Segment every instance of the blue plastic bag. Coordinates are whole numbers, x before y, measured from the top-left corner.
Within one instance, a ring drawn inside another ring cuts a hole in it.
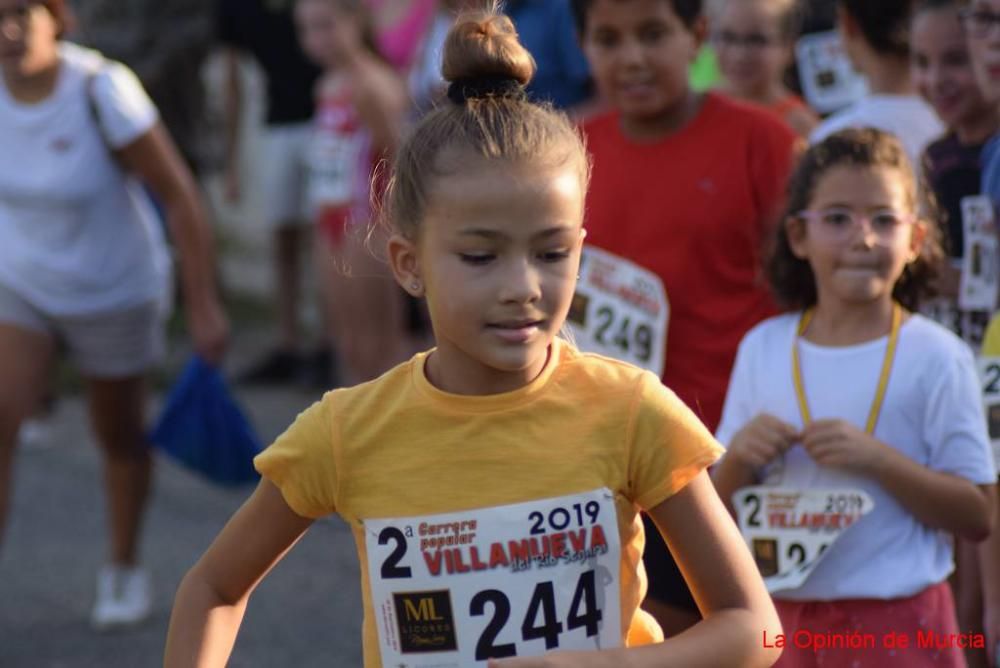
[[[230,393],[220,372],[196,355],[187,365],[168,395],[161,415],[148,437],[151,442],[183,465],[203,475],[214,482],[229,485],[236,485],[259,480],[259,475],[252,465],[252,459],[262,448],[256,433]]]

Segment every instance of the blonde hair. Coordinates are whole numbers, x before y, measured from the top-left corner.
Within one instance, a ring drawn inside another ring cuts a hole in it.
[[[488,9],[460,14],[444,43],[442,75],[453,86],[449,99],[419,122],[396,152],[382,210],[382,222],[392,230],[411,238],[417,237],[434,181],[467,168],[476,158],[548,166],[572,164],[578,168],[584,191],[589,180],[590,165],[582,137],[568,117],[550,106],[529,101],[523,91],[537,70],[534,59],[519,42],[513,23],[492,3]],[[503,83],[507,86],[482,86],[483,82]]]

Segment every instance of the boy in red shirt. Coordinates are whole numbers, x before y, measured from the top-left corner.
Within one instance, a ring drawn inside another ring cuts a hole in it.
[[[797,141],[793,132],[767,112],[713,93],[697,94],[688,85],[688,69],[707,34],[701,0],[572,0],[578,27],[597,87],[611,111],[585,123],[584,129],[595,166],[586,212],[587,242],[641,266],[660,276],[667,294],[669,313],[663,382],[676,392],[713,431],[717,425],[738,343],[751,327],[775,311],[760,271],[762,252],[779,210]],[[668,636],[682,630],[698,619],[697,609],[664,545],[647,529],[652,539],[645,554],[650,583],[647,608],[658,618]]]

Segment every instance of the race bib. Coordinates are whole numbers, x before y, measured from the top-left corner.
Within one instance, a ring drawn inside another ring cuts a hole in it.
[[[653,372],[659,377],[663,375],[670,308],[666,292],[662,282],[658,276],[634,263],[592,246],[585,246],[581,257],[580,276],[567,321],[577,346],[581,351],[597,353],[630,363]]]
[[[992,444],[994,456],[998,469],[1000,469],[1000,355],[985,356],[980,356],[977,360],[982,387],[984,406],[988,427],[989,435]]]
[[[360,131],[346,134],[318,133],[308,151],[307,164],[308,180],[307,193],[308,201],[312,210],[318,211],[325,207],[343,206],[352,203],[356,198],[356,184],[360,178],[358,170],[362,168],[362,157],[367,148],[367,140],[365,134]]]
[[[791,489],[767,486],[751,486],[739,490],[732,496],[741,531],[754,557],[769,592],[798,588],[815,569],[829,547],[855,522],[874,508],[874,501],[863,491],[850,489],[812,490]]]
[[[803,94],[811,107],[821,114],[830,113],[854,103],[866,94],[867,86],[864,78],[854,70],[835,31],[805,35],[796,43],[796,60],[802,84]]]
[[[364,521],[369,579],[382,665],[415,668],[453,668],[484,665],[489,658],[541,655],[554,650],[595,650],[622,646],[620,599],[620,545],[613,494],[604,487],[590,492],[498,507],[419,517]]]
[[[993,208],[989,198],[984,196],[963,197],[961,202],[964,232],[964,250],[958,301],[960,309],[992,312],[996,308],[998,293],[998,268],[997,263],[998,243],[995,229]]]

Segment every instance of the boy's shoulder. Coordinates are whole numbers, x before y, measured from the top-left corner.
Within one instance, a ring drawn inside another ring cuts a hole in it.
[[[723,142],[731,142],[735,136],[742,136],[751,141],[763,136],[777,137],[790,145],[797,139],[793,130],[772,112],[758,105],[739,100],[715,91],[704,92],[698,113],[678,134],[685,133]],[[624,145],[628,143],[620,129],[620,112],[611,109],[586,120],[580,125],[590,144],[595,141],[599,143],[611,142]]]
[[[765,133],[778,136],[792,143],[796,138],[794,131],[776,114],[763,106],[735,98],[716,91],[709,91],[705,95],[701,113],[714,133],[727,128],[731,132],[741,132],[753,138]]]
[[[581,121],[579,127],[588,140],[601,139],[616,136],[621,136],[619,129],[619,123],[620,115],[617,110],[606,110],[586,118]]]
[[[902,138],[915,131],[936,138],[946,130],[930,105],[916,95],[869,95],[824,119],[815,129],[810,137],[810,143],[817,143],[834,133],[848,128],[871,127],[895,133]]]

